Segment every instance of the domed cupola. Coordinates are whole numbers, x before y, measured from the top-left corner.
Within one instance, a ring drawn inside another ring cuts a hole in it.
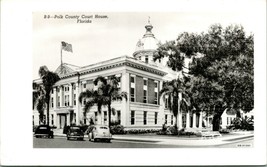
[[[153,29],[153,27],[150,23],[150,20],[148,20],[148,25],[145,26],[146,32],[143,36],[141,40],[140,38],[138,42],[137,42],[135,51],[133,54],[134,57],[147,63],[152,63],[153,61],[153,53],[158,47],[159,42],[155,37],[151,30]]]

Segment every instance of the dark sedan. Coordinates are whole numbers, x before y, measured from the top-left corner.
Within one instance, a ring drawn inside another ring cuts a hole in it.
[[[83,140],[84,138],[84,133],[80,126],[70,126],[68,129],[66,136],[67,134],[67,140],[71,139],[70,138],[79,140]]]
[[[36,128],[35,133],[36,134],[34,134],[36,138],[42,137],[53,138],[54,138],[54,134],[50,126],[46,125],[40,125]]]

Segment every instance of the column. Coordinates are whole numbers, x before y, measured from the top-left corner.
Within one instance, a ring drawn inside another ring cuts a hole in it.
[[[70,113],[68,113],[67,115],[66,113],[66,117],[67,121],[66,119],[67,126],[70,125]]]
[[[210,127],[209,124],[209,118],[207,114],[207,123],[206,127]]]
[[[201,110],[199,117],[199,124],[198,128],[202,128],[202,121],[203,117],[202,112]]]
[[[59,86],[60,92],[59,91],[60,99],[60,107],[63,107],[63,86],[61,86],[63,85]]]
[[[81,122],[80,115],[81,114],[80,111],[81,106],[80,108],[80,103],[78,99],[81,91],[81,86],[78,82],[74,84],[76,84],[76,109],[75,107],[76,115],[76,125],[80,125],[80,120]]]
[[[125,71],[122,72],[121,81],[121,91],[123,91],[127,92],[127,97],[128,95],[127,100],[128,98],[127,102],[123,97],[122,102],[121,119],[121,125],[126,126],[128,123],[129,125],[128,120],[129,120],[127,116],[130,111],[129,105],[130,103],[130,92],[129,94],[130,77],[129,73],[128,73]]]
[[[70,83],[69,86],[69,106],[73,106],[73,89],[72,84],[74,83]]]
[[[57,107],[57,87],[54,87],[53,90],[54,94],[53,99],[54,107],[53,107],[55,111]]]
[[[190,117],[189,110],[186,115],[186,128],[190,128]]]
[[[180,91],[178,94],[178,128],[181,129],[182,127],[182,117],[181,104],[182,94]]]
[[[193,116],[193,127],[191,128],[196,128],[196,113],[194,111]]]
[[[165,107],[164,96],[159,96],[160,100],[160,104],[158,116],[158,125],[161,126],[163,125],[165,121],[164,110]],[[163,81],[160,81],[159,85],[159,89],[162,89],[163,85]],[[176,121],[175,118],[174,116],[174,121]]]
[[[57,114],[56,116],[57,124],[56,125],[58,130],[60,127],[60,115]]]

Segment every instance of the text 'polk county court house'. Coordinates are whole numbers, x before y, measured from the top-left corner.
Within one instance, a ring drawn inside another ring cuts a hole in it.
[[[176,120],[172,112],[169,108],[170,104],[167,96],[160,96],[159,93],[162,87],[164,81],[170,81],[182,75],[166,66],[167,58],[160,61],[153,62],[153,53],[158,47],[158,41],[152,32],[153,26],[149,23],[145,27],[146,31],[141,40],[137,41],[136,49],[132,56],[124,56],[81,67],[76,66],[65,63],[57,68],[55,72],[60,76],[61,80],[56,83],[51,93],[50,116],[50,125],[55,126],[59,129],[65,128],[63,126],[74,124],[78,125],[85,124],[89,125],[90,119],[94,121],[94,124],[108,124],[108,109],[103,107],[100,114],[97,110],[97,106],[92,107],[85,117],[83,111],[84,103],[80,104],[78,100],[80,93],[88,89],[94,89],[93,80],[99,76],[107,77],[114,75],[119,77],[119,86],[122,91],[127,92],[128,100],[117,101],[112,103],[112,107],[115,111],[111,116],[111,121],[117,122],[125,127],[125,129],[160,129],[164,123],[168,126],[174,124]],[[212,117],[204,115],[201,113],[182,111],[178,120],[179,127],[194,128],[202,128],[202,123],[206,126],[210,126]],[[39,114],[35,106],[33,113],[33,125],[37,125],[40,123],[39,118]],[[33,81],[38,84],[41,84],[41,78]],[[188,67],[188,62],[184,65]]]

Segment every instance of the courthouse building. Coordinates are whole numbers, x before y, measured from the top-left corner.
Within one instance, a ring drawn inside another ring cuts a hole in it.
[[[85,117],[83,114],[84,101],[81,105],[78,100],[79,94],[87,89],[94,89],[93,80],[99,76],[108,77],[114,75],[120,78],[119,86],[121,91],[127,92],[128,96],[128,100],[117,101],[112,103],[112,108],[116,109],[112,116],[111,120],[118,122],[127,129],[138,129],[142,128],[149,129],[156,129],[161,128],[164,123],[168,125],[174,125],[175,119],[173,113],[169,110],[169,106],[167,96],[158,96],[164,81],[173,79],[178,77],[179,73],[173,71],[166,66],[166,59],[155,62],[153,60],[153,52],[158,48],[158,41],[152,32],[153,26],[149,24],[144,27],[146,31],[142,38],[137,42],[136,49],[132,56],[123,56],[81,67],[76,66],[65,63],[57,68],[55,72],[60,76],[61,80],[56,83],[51,93],[50,116],[50,124],[62,129],[65,125],[76,124],[88,124],[91,118],[95,124],[108,124],[108,110],[105,106],[99,114],[96,106],[92,107]],[[181,118],[180,124],[185,127],[202,127],[202,114],[198,114],[184,111]],[[39,112],[34,108],[33,115],[33,125],[39,125]],[[33,81],[38,84],[41,84],[41,78]]]

